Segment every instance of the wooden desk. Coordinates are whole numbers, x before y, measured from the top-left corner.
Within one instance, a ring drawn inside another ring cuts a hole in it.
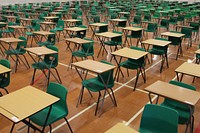
[[[123,123],[118,123],[111,128],[104,133],[140,133],[138,131],[134,130],[134,129],[124,125]]]
[[[26,87],[6,95],[2,97],[0,97],[0,113],[14,123],[13,124],[13,125],[10,132],[12,132],[14,125],[21,121],[25,123],[26,124],[31,124],[31,126],[34,126],[25,119],[45,108],[52,105],[53,104],[58,101],[59,101],[59,98],[53,96],[45,92],[39,90],[31,86],[26,86]],[[35,127],[35,129],[39,130],[40,131],[39,129]],[[37,97],[37,98],[34,97],[38,96]],[[50,108],[49,112],[51,110]]]
[[[186,75],[195,76],[193,77],[198,77],[199,79],[200,75],[200,65],[198,64],[191,63],[185,62],[176,69],[175,70],[177,76],[177,80],[179,81],[183,81],[182,80],[184,73]],[[179,75],[178,77],[179,72],[181,74],[181,78],[179,80]]]
[[[10,28],[14,29],[13,37],[14,36],[15,38],[18,33],[19,37],[22,33],[22,36],[24,36],[26,32],[26,28],[28,27],[15,25],[13,26],[8,26],[8,28]],[[21,29],[21,32],[20,31]],[[22,30],[23,30],[23,31],[22,32]]]
[[[73,37],[74,33],[81,32],[83,32],[87,30],[87,28],[77,27],[73,27],[69,28],[64,28],[71,39]],[[70,35],[70,33],[71,33],[71,34]]]
[[[165,33],[161,33],[161,36],[166,36],[170,37],[174,38],[172,37],[176,38],[180,38],[181,42],[180,40],[180,44],[178,46],[177,54],[176,57],[176,61],[178,57],[179,52],[180,54],[184,54],[182,52],[182,46],[181,41],[182,41],[182,37],[186,35],[181,33],[167,32],[163,32]],[[169,37],[168,40],[170,40]]]
[[[110,20],[113,27],[113,30],[116,31],[116,27],[115,29],[116,26],[116,23],[122,22],[126,22],[128,20],[126,19],[110,19],[109,22]]]
[[[34,36],[38,43],[40,41],[41,42],[44,36],[46,39],[48,35],[52,35],[55,34],[55,33],[47,31],[33,31],[35,32],[31,32],[37,36]],[[38,39],[39,38],[41,39]]]
[[[136,60],[138,60],[143,57],[147,56],[148,52],[141,51],[132,49],[126,47],[124,48],[111,53],[114,57],[114,59],[116,62],[118,66],[115,76],[115,80],[117,77],[117,82],[118,80],[120,72],[121,73],[123,77],[122,69],[121,71],[120,64],[122,60],[122,58],[126,58]],[[144,82],[146,82],[146,78],[145,69],[143,65],[141,64],[137,64],[140,66],[141,72],[140,70],[138,75],[137,73],[136,80],[134,87],[134,91],[135,89],[137,84],[137,80],[139,77],[140,72],[145,74],[143,75],[145,76],[142,76],[144,80]],[[117,56],[119,56],[120,57],[119,62],[116,57]],[[143,69],[143,73],[142,71]]]
[[[87,75],[88,71],[92,72],[100,76],[100,77],[105,87],[105,92],[104,92],[105,94],[108,88],[107,87],[108,81],[104,81],[103,77],[101,77],[101,75],[99,75],[110,70],[112,70],[116,68],[116,66],[109,65],[107,64],[92,60],[83,60],[85,61],[75,62],[77,63],[72,63],[73,66],[75,66],[75,68],[80,77],[82,81],[85,80]],[[77,104],[78,107],[78,103],[81,103],[81,101],[83,94],[84,88],[82,88],[80,92],[79,98]],[[102,104],[100,108],[100,116],[101,114],[103,105],[105,97],[105,95],[104,95],[102,100]],[[85,75],[84,75],[77,69],[81,69],[86,70]],[[116,101],[114,100],[114,101],[112,100],[113,103],[116,107]],[[112,98],[110,99],[115,99],[114,97],[110,97]],[[111,73],[108,75],[110,76],[109,77],[114,75],[110,75]],[[112,95],[114,96],[114,94]],[[109,78],[108,79],[109,81]]]
[[[68,20],[63,20],[65,23],[67,28],[71,27],[76,25],[76,22],[80,22],[82,20],[76,19],[66,19]]]
[[[108,26],[108,24],[102,23],[93,23],[88,25],[90,26],[90,27],[93,33],[92,36],[92,40],[94,38],[96,30],[96,28],[99,28],[104,26]]]
[[[54,16],[49,16],[47,17],[43,17],[44,19],[48,21],[52,21],[54,19],[58,19],[60,17]]]
[[[6,73],[11,72],[11,69],[4,66],[0,64],[0,74],[2,74]]]
[[[136,34],[144,29],[143,28],[138,28],[138,27],[126,27],[121,30],[122,30],[125,36],[124,44],[126,46],[126,42],[128,42],[127,37],[128,36],[129,30],[130,32],[133,32]],[[141,38],[138,39],[137,41],[137,46],[139,42],[141,40]],[[141,35],[143,34],[141,33]],[[131,33],[132,34],[132,33]],[[130,42],[131,43],[131,42]],[[132,45],[132,44],[131,45]]]
[[[40,22],[42,30],[47,31],[51,30],[51,29],[55,28],[56,23],[47,21],[43,22]],[[42,26],[43,24],[44,26],[45,27]]]
[[[103,51],[104,49],[108,55],[108,52],[105,47],[104,43],[106,38],[110,39],[116,37],[122,36],[122,34],[115,33],[111,32],[104,32],[102,33],[97,33],[95,34],[98,38],[100,42],[101,46],[101,47],[98,53],[97,57],[99,57],[100,53],[103,47]]]

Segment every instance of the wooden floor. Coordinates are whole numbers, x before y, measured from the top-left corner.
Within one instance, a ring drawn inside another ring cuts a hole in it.
[[[155,55],[152,63],[146,65],[146,70],[147,82],[143,83],[142,77],[140,75],[138,82],[136,91],[133,91],[133,87],[135,80],[136,72],[131,70],[129,78],[124,68],[123,71],[125,75],[124,78],[120,76],[119,82],[115,82],[114,93],[116,97],[117,103],[117,107],[114,107],[109,97],[106,97],[103,108],[103,113],[100,117],[94,115],[96,104],[97,98],[97,94],[93,93],[94,97],[92,99],[86,90],[85,91],[82,104],[76,107],[78,97],[81,86],[81,80],[74,68],[68,70],[68,65],[71,55],[70,51],[66,49],[66,44],[63,37],[61,41],[55,44],[59,49],[59,61],[58,70],[62,80],[63,84],[69,91],[67,98],[67,101],[69,109],[69,114],[67,117],[72,128],[75,133],[101,133],[106,131],[117,123],[120,122],[124,123],[134,129],[138,130],[142,112],[145,105],[149,102],[148,95],[144,88],[158,80],[168,82],[173,79],[176,80],[176,76],[174,70],[180,65],[184,62],[189,61],[195,62],[195,56],[194,51],[197,50],[197,44],[199,44],[199,41],[193,42],[192,48],[186,49],[187,40],[183,40],[183,49],[184,55],[176,60],[175,59],[177,47],[170,46],[168,51],[169,67],[168,69],[165,63],[162,74],[159,72],[161,63],[161,58]],[[8,91],[11,92],[15,91],[25,86],[29,85],[33,74],[33,69],[31,68],[27,70],[23,64],[19,64],[17,73],[11,73],[11,82]],[[53,132],[57,133],[61,133],[70,132],[64,120],[61,120],[53,125]],[[0,116],[0,133],[8,133],[11,127],[12,123],[8,120],[2,116]],[[36,78],[37,82],[33,85],[42,90],[44,87],[45,78],[40,71],[37,71]],[[196,133],[200,131],[196,131],[200,124],[200,102],[196,106],[194,115],[195,117],[194,130]],[[193,77],[185,76],[184,75],[183,82],[196,86],[198,91],[200,92],[200,79],[196,79],[194,83],[192,83]],[[98,61],[102,59],[109,60],[110,55],[104,55],[97,58],[97,53],[99,49],[100,44],[95,39],[95,60]],[[27,127],[22,123],[20,123],[15,126],[15,132],[23,133],[27,132]],[[184,132],[185,125],[180,125],[179,130],[180,133]],[[31,64],[33,61],[27,53],[28,62]],[[87,33],[87,37],[91,38],[91,28]],[[55,78],[51,78],[51,82],[55,82]],[[11,61],[12,68],[14,67],[13,63],[15,62]],[[91,74],[87,77],[92,77],[95,75]],[[49,128],[47,127],[45,131],[48,132]],[[116,65],[115,61],[111,62]],[[163,98],[158,101],[162,102]],[[4,94],[6,92],[0,91]],[[149,36],[150,39],[153,36]],[[148,38],[144,38],[144,40]]]

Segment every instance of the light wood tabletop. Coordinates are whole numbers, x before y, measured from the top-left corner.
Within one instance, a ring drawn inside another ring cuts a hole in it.
[[[80,44],[85,44],[93,42],[91,41],[79,38],[67,38],[66,41],[75,43]]]
[[[0,41],[7,43],[14,43],[18,42],[22,42],[25,41],[17,38],[0,38]]]
[[[138,131],[134,130],[134,129],[127,126],[122,123],[118,123],[111,128],[104,133],[140,133]]]
[[[200,98],[200,94],[199,92],[187,89],[185,89],[185,88],[170,84],[166,82],[160,81],[158,81],[145,88],[145,90],[149,92],[163,97],[172,99],[177,101],[188,105],[193,106],[198,102]]]
[[[44,22],[40,22],[40,24],[48,24],[49,25],[50,24],[55,25],[57,23],[45,21]]]
[[[193,29],[194,27],[183,25],[176,25],[176,27],[183,28],[188,28]]]
[[[200,50],[199,48],[196,52],[195,50],[195,54],[200,54]]]
[[[144,29],[145,28],[133,27],[127,27],[123,28],[123,30],[136,31],[140,31]]]
[[[136,60],[142,57],[147,55],[149,53],[147,52],[142,51],[131,49],[126,47],[124,48],[123,48],[114,52],[111,53],[112,55],[119,56],[131,59],[135,59]]]
[[[36,31],[32,33],[34,34],[46,36],[47,35],[51,35],[55,34],[55,33],[47,31]]]
[[[11,69],[4,66],[0,64],[0,74],[5,74],[3,73],[11,72]]]
[[[111,32],[105,32],[101,33],[96,33],[95,35],[104,37],[111,38],[115,37],[122,36],[122,34],[119,34]]]
[[[200,77],[200,65],[198,64],[191,63],[185,62],[181,65],[176,69],[175,68],[175,72],[182,73],[188,75],[195,76],[196,77]]]
[[[74,31],[75,32],[87,30],[87,28],[76,27],[72,27],[70,28],[64,28],[65,30],[70,31]]]
[[[186,34],[179,33],[169,32],[163,32],[165,33],[161,33],[161,35],[175,37],[182,37]]]
[[[78,22],[82,20],[76,19],[67,19],[62,21],[69,22]]]
[[[147,44],[159,46],[163,46],[163,47],[168,45],[172,42],[171,41],[167,41],[155,39],[149,39],[141,42],[144,44]]]
[[[119,22],[128,21],[125,19],[110,19],[110,21],[114,21]]]
[[[54,16],[49,16],[47,17],[42,17],[45,19],[55,19],[60,17]]]
[[[107,26],[109,24],[101,23],[93,23],[88,25],[92,26],[96,26],[99,27],[103,26]]]
[[[78,68],[79,68],[93,72],[97,74],[101,74],[102,73],[113,69],[117,67],[115,66],[109,65],[107,64],[92,60],[85,60],[83,61],[72,63],[72,65]]]
[[[3,115],[15,123],[25,119],[39,111],[49,106],[58,101],[59,101],[59,98],[58,98],[40,90],[34,87],[30,86],[26,86],[26,87],[6,95],[2,97],[0,97],[0,106],[2,115]],[[37,99],[36,97],[37,95]]]
[[[34,54],[40,56],[42,55],[55,54],[59,52],[50,49],[46,47],[33,47],[31,48],[25,48],[26,51]]]
[[[18,29],[26,29],[28,27],[15,25],[13,26],[8,26],[9,28]]]

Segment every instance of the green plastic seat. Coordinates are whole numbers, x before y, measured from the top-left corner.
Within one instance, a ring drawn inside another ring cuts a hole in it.
[[[162,19],[159,26],[159,29],[162,28],[166,29],[168,32],[169,28],[169,20],[165,19]]]
[[[15,72],[17,71],[17,67],[20,59],[21,62],[22,60],[22,62],[26,67],[28,69],[30,68],[29,64],[24,54],[26,53],[26,50],[23,48],[26,48],[27,44],[27,39],[25,37],[21,36],[17,39],[23,40],[23,42],[18,42],[16,49],[14,49],[6,50],[5,53],[7,56],[7,60],[10,56],[15,62]],[[26,62],[24,62],[20,56],[23,56],[25,61]],[[12,56],[15,56],[16,58],[16,60],[14,60]]]
[[[157,23],[148,23],[147,29],[143,30],[146,32],[147,38],[148,36],[149,31],[151,33],[153,33],[153,38],[157,35],[157,31],[158,27]]]
[[[186,124],[186,127],[185,132],[187,132],[188,126],[190,124],[191,124],[193,128],[194,120],[194,116],[192,116],[191,115],[192,119],[190,119],[190,110],[188,106],[182,103],[175,101],[171,99],[165,98],[163,103],[161,103],[161,106],[167,107],[173,109],[177,111],[179,115],[178,119],[178,123],[181,124]],[[196,91],[196,87],[182,82],[177,81],[173,81],[173,80],[169,82],[171,84],[182,87],[185,89],[188,89]]]
[[[128,37],[126,38],[130,38],[130,42],[131,46],[133,46],[132,42],[132,38],[133,38],[137,39],[136,44],[137,47],[142,38],[142,30],[139,31],[131,31],[131,34],[126,36]],[[128,42],[128,41],[127,40],[127,42]]]
[[[36,43],[36,41],[34,37],[35,37],[35,33],[34,35],[32,31],[31,32],[27,31],[29,32],[26,32],[27,39],[27,43],[30,37],[31,38],[31,42],[30,47],[32,47],[33,41],[34,39],[35,41]],[[36,23],[33,23],[33,26],[30,28],[34,31],[40,31],[40,24]]]
[[[178,113],[177,111],[170,108],[157,105],[153,104],[147,104],[144,109],[140,123],[139,132],[142,133],[178,133]]]
[[[188,44],[187,48],[192,47],[192,29],[191,28],[183,27],[182,26],[181,33],[186,35],[183,36],[183,38],[188,39]]]
[[[56,97],[60,98],[60,100],[52,105],[52,110],[51,108],[50,114],[46,123],[45,125],[45,121],[48,114],[50,107],[48,107],[38,112],[30,117],[30,121],[33,122],[33,123],[43,127],[43,130],[41,131],[44,131],[45,127],[48,126],[50,127],[50,133],[51,131],[51,125],[56,122],[64,118],[67,123],[68,126],[71,132],[71,133],[73,132],[67,119],[68,118],[66,118],[69,112],[68,113],[68,108],[66,100],[67,98],[68,90],[63,85],[51,82],[48,86],[47,91],[47,93]]]
[[[193,27],[192,32],[196,33],[195,34],[195,40],[198,39],[199,41],[199,29],[200,25],[199,27],[200,23],[194,22],[190,22],[190,26]]]
[[[61,31],[64,37],[65,36],[64,31],[64,25],[65,25],[63,20],[58,20],[58,22],[56,26],[53,30],[54,31],[57,33],[58,31],[59,33],[59,34],[57,37],[59,42],[60,38]]]
[[[110,93],[109,90],[109,88],[112,94],[110,95],[108,96],[110,96],[112,100],[114,105],[117,106],[117,105],[114,94],[112,89],[114,86],[113,70],[114,72],[113,68],[112,70],[110,70],[106,72],[99,74],[97,77],[83,80],[82,83],[82,87],[81,92],[83,92],[85,87],[86,88],[87,88],[90,93],[90,91],[93,92],[98,92],[99,94],[97,103],[95,113],[96,116],[97,112],[97,111],[100,100],[101,95],[101,91],[104,91],[104,98],[106,92]],[[83,93],[80,93],[79,99],[77,105],[82,102]],[[104,61],[100,61],[103,63],[105,63],[109,65],[113,65],[111,63]],[[104,82],[107,83],[107,88],[105,88]]]
[[[38,42],[37,45],[42,46],[55,45],[56,41],[56,31],[52,30],[49,31],[55,34],[52,34],[48,35],[47,40],[48,41],[42,42]]]
[[[141,25],[141,16],[134,16],[133,22],[131,22],[131,24],[132,26],[137,25]]]
[[[135,84],[134,85],[134,92],[138,81],[138,80],[140,73],[142,73],[142,78],[143,76],[144,84],[146,81],[145,70],[144,65],[145,67],[145,57],[143,57],[137,60],[132,59],[128,59],[124,61],[119,64],[120,67],[123,67],[127,69],[127,73],[129,77],[129,74],[128,69],[135,70],[137,71]],[[144,51],[146,50],[144,49],[139,47],[133,46],[130,47],[130,48],[135,50]],[[143,74],[142,71],[144,72]]]
[[[6,91],[7,95],[9,93],[7,89],[5,88],[9,86],[10,82],[10,72],[7,73],[3,75],[1,73],[0,77],[0,81],[1,85],[0,83],[0,88]],[[10,68],[10,64],[9,60],[3,59],[1,59],[0,62],[0,64],[8,68]],[[2,96],[2,94],[0,91],[0,96]]]
[[[55,76],[54,74],[54,78],[60,83],[62,83],[62,82],[56,67],[57,67],[58,63],[58,53],[54,54],[51,54],[45,55],[43,60],[39,62],[34,63],[31,65],[34,70],[32,78],[32,80],[31,84],[34,84],[34,81],[36,70],[41,70],[45,75],[47,79],[47,80],[49,84],[50,73],[50,69],[54,69],[55,70],[58,77],[58,80]],[[58,52],[58,48],[56,46],[52,45],[49,45],[46,47],[50,49]],[[49,75],[47,75],[45,74],[45,70],[48,70]],[[53,74],[52,72],[51,74]]]

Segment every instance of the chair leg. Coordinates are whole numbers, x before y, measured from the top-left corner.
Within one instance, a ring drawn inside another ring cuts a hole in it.
[[[99,103],[101,95],[101,92],[99,90],[99,94],[97,103],[95,111],[95,116],[96,116]]]
[[[53,126],[49,125],[50,131],[49,132],[51,133],[52,131],[52,127]]]
[[[34,79],[36,71],[36,70],[35,68],[33,74],[31,84],[32,86],[34,83]]]
[[[4,87],[4,91],[5,90],[7,94],[9,94],[8,90]]]
[[[115,103],[116,108],[117,106],[117,104],[115,96],[113,91],[111,87],[110,89],[112,93],[113,98]]]
[[[65,121],[66,121],[71,133],[73,133],[73,131],[67,119],[64,117]]]
[[[57,74],[60,84],[62,84],[62,82],[59,74],[57,69],[55,68],[54,68]]]
[[[137,68],[137,70],[136,81],[135,80],[134,90],[132,91],[135,91],[138,80],[139,76],[139,72]]]

